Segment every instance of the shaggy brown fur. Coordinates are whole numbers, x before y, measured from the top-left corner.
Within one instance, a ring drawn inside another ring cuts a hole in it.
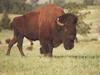
[[[11,24],[14,31],[14,36],[12,40],[10,42],[8,48],[7,55],[10,55],[10,51],[12,47],[16,42],[17,44],[17,45],[22,56],[24,56],[23,49],[22,51],[23,38],[25,37],[30,40],[34,41],[39,40],[41,45],[40,52],[40,53],[45,55],[52,56],[52,54],[53,48],[58,46],[62,43],[64,44],[64,48],[70,50],[68,49],[72,49],[74,46],[74,42],[73,42],[76,36],[76,29],[77,17],[75,15],[71,14],[65,14],[63,9],[60,7],[56,5],[52,4],[48,4],[48,5],[43,6],[39,8],[24,15],[17,17],[14,18]],[[57,24],[57,20],[59,17],[59,23],[60,21],[65,25],[62,27]]]

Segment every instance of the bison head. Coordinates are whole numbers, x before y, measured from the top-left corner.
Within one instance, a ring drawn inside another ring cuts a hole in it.
[[[63,15],[59,17],[58,17],[56,21],[58,26],[61,27],[62,41],[65,49],[69,50],[73,48],[74,46],[74,41],[76,37],[76,28],[77,20],[77,16],[75,16],[75,15],[71,13],[68,13]]]

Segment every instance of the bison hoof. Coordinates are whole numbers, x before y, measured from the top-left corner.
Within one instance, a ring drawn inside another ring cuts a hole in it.
[[[7,56],[10,56],[10,53],[6,53]]]
[[[50,53],[48,53],[48,56],[50,57],[54,56]]]
[[[29,51],[32,51],[33,47],[31,46],[29,47],[27,47],[28,52]]]
[[[22,57],[25,57],[25,54],[21,54]]]
[[[50,53],[46,54],[43,55],[46,57],[52,57],[52,54]]]

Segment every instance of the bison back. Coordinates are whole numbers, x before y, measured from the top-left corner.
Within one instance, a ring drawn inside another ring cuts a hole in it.
[[[58,17],[64,14],[64,13],[63,9],[53,4],[49,4],[47,5],[42,7],[36,10],[36,11],[40,12],[39,19],[39,34],[40,38],[51,39],[52,37],[52,30],[56,24],[56,21],[57,17]]]

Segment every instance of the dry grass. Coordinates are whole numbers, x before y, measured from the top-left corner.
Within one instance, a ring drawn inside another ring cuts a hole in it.
[[[16,45],[12,48],[11,55],[12,56],[6,56],[5,54],[7,49],[7,45],[3,42],[2,46],[1,44],[0,47],[0,75],[32,75],[66,75],[64,74],[71,75],[100,75],[100,41],[94,41],[86,42],[82,41],[84,42],[75,43],[75,48],[69,51],[65,50],[62,45],[54,49],[53,55],[55,55],[51,58],[41,56],[39,52],[39,48],[40,46],[38,41],[34,43],[33,50],[31,51],[27,51],[26,48],[27,47],[29,46],[29,41],[26,40],[25,39],[23,49],[24,47],[24,52],[26,55],[26,57],[21,57],[21,56],[16,46]],[[4,38],[8,38],[6,37],[12,35],[12,32],[9,31],[3,31],[3,33],[0,33],[0,35],[3,37],[0,37],[1,40],[4,41]],[[5,33],[7,32],[7,34]]]
[[[25,39],[23,49],[24,47],[24,52],[26,55],[26,57],[21,57],[21,56],[16,46],[16,45],[12,48],[11,55],[12,56],[6,56],[5,54],[7,49],[7,45],[5,43],[5,39],[12,37],[12,31],[5,30],[7,31],[2,31],[0,34],[0,39],[3,43],[4,44],[0,45],[0,75],[100,75],[100,41],[82,41],[78,43],[75,43],[75,48],[69,51],[65,50],[62,45],[58,47],[53,50],[54,51],[53,54],[54,56],[51,58],[41,56],[39,52],[39,48],[40,46],[38,41],[34,42],[33,49],[32,51],[28,51],[25,49],[29,46],[30,42]],[[92,10],[91,8],[92,13],[91,15],[87,17],[86,21],[95,23],[94,24],[94,26],[97,22],[99,25],[100,21],[100,16],[99,18],[100,13],[99,12],[100,10]],[[11,17],[13,17],[12,15]]]

